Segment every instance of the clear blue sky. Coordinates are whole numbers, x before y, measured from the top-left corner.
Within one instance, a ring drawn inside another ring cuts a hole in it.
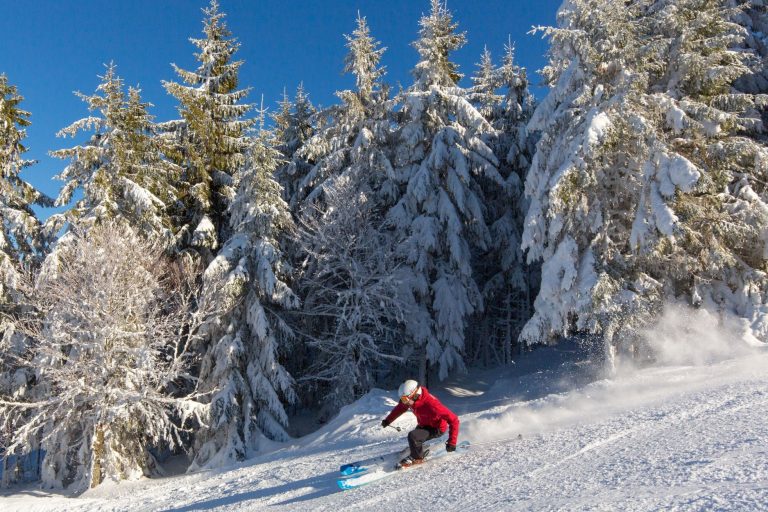
[[[27,129],[27,157],[40,162],[25,171],[23,178],[55,198],[62,183],[51,179],[67,162],[49,158],[47,151],[73,145],[72,139],[55,138],[55,132],[88,114],[85,104],[71,93],[76,90],[90,95],[95,89],[106,64],[113,60],[126,85],[140,85],[143,98],[156,106],[151,110],[158,122],[177,118],[176,103],[161,86],[160,80],[178,80],[170,64],[175,63],[186,70],[197,67],[189,37],[201,37],[203,9],[209,0],[0,0],[0,69],[25,99],[21,107],[31,112],[32,125]],[[408,85],[417,54],[410,44],[417,36],[419,15],[429,10],[429,0],[219,0],[230,29],[242,45],[237,57],[245,61],[241,74],[241,85],[254,88],[249,100],[258,104],[263,93],[265,104],[273,111],[285,87],[292,96],[301,81],[315,104],[328,105],[335,102],[334,91],[354,86],[352,77],[342,75],[345,41],[343,34],[353,32],[358,11],[367,18],[373,36],[388,48],[383,58],[389,83]],[[467,32],[468,44],[453,56],[464,75],[471,75],[485,44],[498,62],[509,37],[516,44],[518,62],[527,68],[534,84],[541,80],[535,72],[544,65],[547,43],[538,36],[526,35],[532,25],[552,25],[561,0],[448,0],[448,6],[462,30]],[[533,91],[540,97],[542,89]]]

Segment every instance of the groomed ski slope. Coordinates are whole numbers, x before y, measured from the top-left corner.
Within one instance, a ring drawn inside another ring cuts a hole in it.
[[[391,392],[375,390],[348,407],[322,429],[270,453],[223,470],[121,484],[106,484],[76,499],[28,488],[7,490],[0,499],[2,511],[71,510],[271,510],[459,511],[494,510],[745,510],[768,510],[768,350],[759,347],[733,355],[712,354],[703,360],[621,371],[612,379],[593,378],[591,363],[567,347],[541,349],[513,368],[473,374],[433,390],[462,416],[461,438],[471,440],[473,450],[459,457],[448,457],[353,491],[339,491],[335,482],[340,464],[401,448],[406,434],[380,428],[379,421],[394,403]],[[396,423],[407,428],[416,425],[410,413]]]

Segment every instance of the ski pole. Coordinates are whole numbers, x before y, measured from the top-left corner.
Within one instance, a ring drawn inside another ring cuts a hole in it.
[[[399,432],[403,429],[402,428],[397,426],[390,425],[386,425],[389,427],[394,429]]]

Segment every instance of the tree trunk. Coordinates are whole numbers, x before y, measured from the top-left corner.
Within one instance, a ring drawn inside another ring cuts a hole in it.
[[[92,446],[92,467],[90,488],[94,488],[100,484],[103,480],[103,472],[104,442],[104,428],[102,424],[97,424],[95,428],[94,439]]]

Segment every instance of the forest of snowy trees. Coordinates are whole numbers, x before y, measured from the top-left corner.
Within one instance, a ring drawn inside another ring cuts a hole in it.
[[[354,77],[355,89],[337,91],[338,103],[319,109],[302,87],[277,103],[273,113],[247,102],[250,88],[239,83],[238,45],[216,0],[204,10],[203,34],[194,40],[196,69],[172,68],[176,78],[162,83],[177,105],[178,119],[156,121],[139,89],[125,86],[115,63],[108,66],[94,94],[81,94],[84,116],[60,131],[77,144],[50,153],[63,161],[58,198],[44,196],[21,177],[35,168],[24,156],[25,129],[31,121],[11,77],[0,75],[0,451],[4,458],[3,484],[14,481],[20,455],[39,453],[43,486],[83,490],[106,481],[163,474],[161,459],[169,453],[188,453],[190,470],[220,466],[257,454],[265,442],[290,438],[292,414],[310,409],[321,422],[374,387],[391,387],[408,375],[427,383],[479,365],[502,365],[524,356],[524,348],[574,335],[600,348],[609,367],[617,357],[653,358],[642,334],[670,302],[704,309],[738,327],[742,335],[768,343],[768,17],[763,0],[564,0],[556,26],[533,29],[550,41],[549,63],[541,72],[549,91],[538,103],[530,92],[528,72],[517,64],[512,42],[496,61],[486,49],[465,88],[451,54],[467,41],[445,3],[433,0],[419,22],[411,83],[394,91],[380,62],[384,51],[362,16],[350,21],[346,58],[338,67]],[[62,210],[41,222],[32,208],[55,206]]]

